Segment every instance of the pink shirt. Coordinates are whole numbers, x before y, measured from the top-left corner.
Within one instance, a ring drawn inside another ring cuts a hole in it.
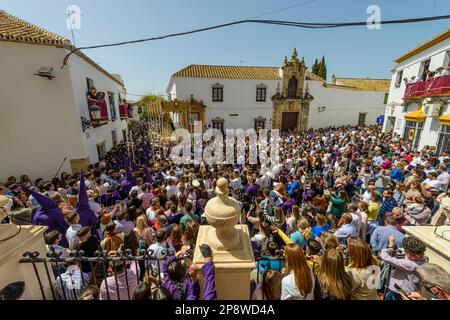
[[[142,200],[143,202],[142,206],[144,210],[145,210],[150,207],[151,201],[153,197],[153,194],[151,193],[144,193],[144,192],[139,195],[138,194],[138,199]]]

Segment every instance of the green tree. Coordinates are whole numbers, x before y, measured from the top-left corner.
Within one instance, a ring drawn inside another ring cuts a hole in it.
[[[321,61],[318,66],[318,70],[317,75],[326,80],[327,76],[327,69],[325,60],[324,56],[323,56]]]
[[[140,115],[140,119],[143,120],[143,119],[147,120],[149,117],[149,108],[146,106],[151,102],[159,99],[163,99],[163,96],[159,95],[149,95],[142,97],[140,101],[139,100],[139,105],[142,107],[143,111]]]
[[[315,59],[315,61],[312,67],[312,73],[317,75],[318,73],[318,65],[319,67],[318,59]]]

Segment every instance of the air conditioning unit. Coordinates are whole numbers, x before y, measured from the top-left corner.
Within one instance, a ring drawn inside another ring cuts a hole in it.
[[[442,105],[439,103],[434,103],[430,104],[425,104],[424,107],[424,112],[427,117],[439,117],[441,114],[442,109]]]

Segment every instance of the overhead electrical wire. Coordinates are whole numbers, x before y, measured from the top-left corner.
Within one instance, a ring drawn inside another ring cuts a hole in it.
[[[268,20],[246,19],[198,29],[153,37],[128,41],[113,43],[74,48],[64,57],[62,68],[66,65],[71,55],[77,51],[84,50],[108,47],[112,47],[158,40],[203,32],[207,31],[241,24],[250,23],[277,25],[314,29],[336,28],[345,27],[364,26],[368,25],[368,21],[358,22],[324,23],[301,22],[277,20]],[[414,23],[450,19],[450,15],[444,15],[440,16],[435,16],[418,18],[402,19],[380,21],[379,25],[399,24]]]

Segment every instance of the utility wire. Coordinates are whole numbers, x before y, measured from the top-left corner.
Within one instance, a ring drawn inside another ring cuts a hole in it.
[[[254,19],[258,18],[275,13],[276,13],[290,9],[297,7],[302,6],[315,2],[320,1],[318,0],[311,0],[304,2],[293,5],[286,7],[270,11],[250,18],[248,19]]]
[[[369,24],[365,21],[361,22],[322,23],[317,23],[301,22],[277,20],[266,20],[246,19],[197,29],[176,33],[154,37],[135,40],[113,43],[82,47],[76,48],[75,46],[64,58],[62,68],[67,64],[68,60],[73,53],[80,50],[94,49],[99,48],[119,46],[130,44],[159,40],[207,31],[241,24],[250,23],[277,25],[314,29],[336,28],[354,26],[363,26]],[[418,18],[402,19],[380,21],[379,25],[397,24],[414,23],[450,19],[450,15],[444,15],[440,16],[435,16]]]

